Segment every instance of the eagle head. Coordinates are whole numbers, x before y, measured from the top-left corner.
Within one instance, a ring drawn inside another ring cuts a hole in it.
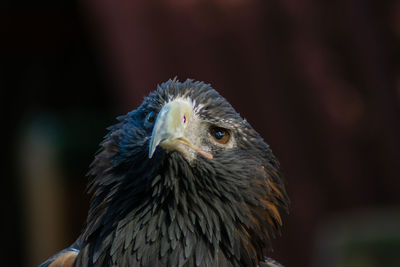
[[[249,123],[238,114],[225,98],[207,84],[191,80],[180,82],[175,79],[162,84],[144,100],[140,107],[118,118],[119,122],[110,127],[93,162],[89,173],[93,178],[89,185],[92,198],[86,227],[80,239],[82,244],[75,265],[81,266],[258,266],[263,259],[263,249],[270,247],[271,238],[279,232],[282,225],[280,210],[287,210],[289,202],[279,168],[279,164],[269,147]]]

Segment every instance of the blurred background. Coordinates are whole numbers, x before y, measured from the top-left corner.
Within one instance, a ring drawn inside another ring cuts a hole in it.
[[[89,198],[85,191],[88,167],[107,127],[115,122],[115,117],[136,108],[145,96],[160,83],[176,76],[181,80],[192,78],[210,83],[245,117],[270,145],[281,163],[292,204],[290,214],[285,216],[282,236],[273,241],[274,251],[268,254],[286,266],[304,267],[308,266],[349,267],[400,266],[400,110],[400,2],[392,0],[380,1],[343,0],[329,1],[294,0],[87,0],[31,1],[2,1],[0,12],[0,77],[2,117],[3,174],[1,178],[2,220],[2,266],[35,266],[57,251],[70,245],[79,234],[86,217]]]

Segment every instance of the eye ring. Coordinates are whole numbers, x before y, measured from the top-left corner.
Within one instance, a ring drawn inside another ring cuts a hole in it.
[[[211,136],[215,142],[219,143],[220,144],[226,144],[229,142],[231,138],[231,134],[229,130],[221,127],[216,126],[212,126],[209,131]]]

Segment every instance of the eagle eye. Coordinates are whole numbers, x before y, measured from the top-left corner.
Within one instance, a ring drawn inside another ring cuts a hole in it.
[[[229,130],[221,127],[213,126],[210,129],[210,134],[216,142],[222,144],[226,144],[229,142],[231,135]]]
[[[148,123],[152,123],[154,122],[156,117],[156,113],[153,111],[151,111],[151,112],[147,114],[146,119],[146,120]]]

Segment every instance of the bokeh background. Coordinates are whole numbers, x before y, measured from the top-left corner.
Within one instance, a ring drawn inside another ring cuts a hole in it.
[[[268,254],[287,266],[304,267],[308,266],[351,267],[400,266],[400,49],[400,1],[347,0],[325,1],[296,0],[91,0],[3,1],[0,10],[0,77],[2,116],[2,162],[1,193],[2,266],[35,266],[57,251],[71,244],[79,234],[85,220],[89,198],[85,192],[88,167],[107,127],[115,122],[115,117],[137,107],[145,96],[160,83],[176,76],[181,80],[192,78],[211,83],[263,136],[281,162],[292,204],[290,214],[284,216],[283,235],[274,241],[274,251]]]

